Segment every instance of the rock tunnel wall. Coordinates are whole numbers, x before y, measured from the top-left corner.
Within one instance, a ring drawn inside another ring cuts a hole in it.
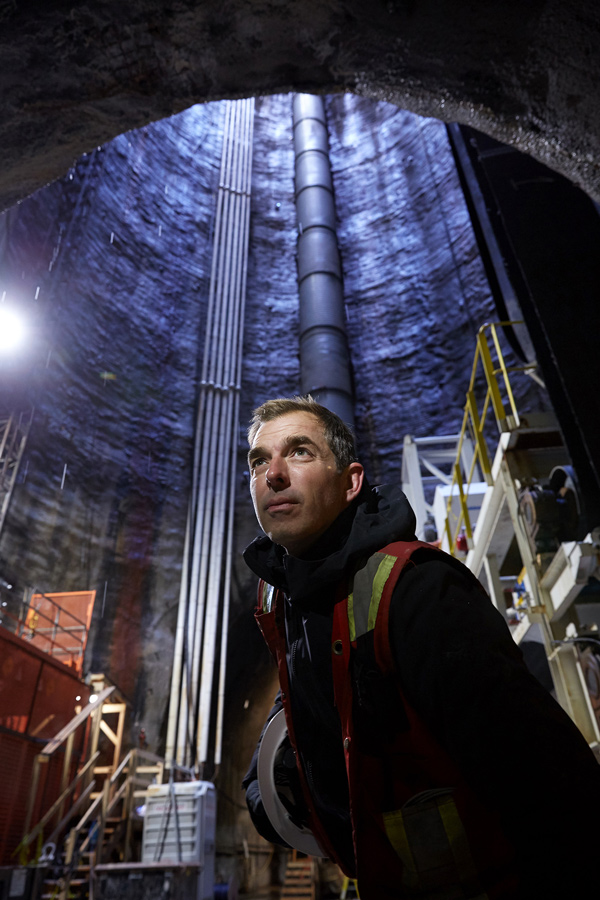
[[[28,585],[43,590],[70,590],[81,584],[94,585],[97,595],[87,670],[109,672],[139,712],[146,709],[156,687],[163,707],[173,628],[187,500],[197,366],[210,268],[213,209],[220,149],[220,104],[196,107],[177,118],[122,137],[84,158],[63,182],[52,186],[8,214],[5,260],[24,296],[40,295],[28,305],[38,342],[19,392],[19,402],[35,406],[35,417],[0,550],[4,569],[18,593]]]
[[[211,236],[220,151],[222,103],[194,107],[174,118],[124,135],[80,160],[67,177],[5,215],[3,273],[11,292],[18,285],[36,326],[36,345],[20,372],[16,362],[6,370],[7,401],[36,407],[34,423],[0,548],[1,574],[14,584],[16,594],[29,585],[45,591],[93,589],[97,591],[87,670],[109,673],[132,702],[132,738],[144,726],[150,750],[162,751],[181,566],[197,384],[211,259]],[[372,482],[400,481],[402,436],[453,432],[459,428],[477,328],[495,315],[443,125],[388,104],[335,94],[326,103],[357,412],[357,440]],[[240,430],[236,546],[238,553],[258,532],[248,499],[244,430],[251,408],[271,396],[296,393],[299,385],[297,288],[291,95],[277,95],[256,100],[250,246]],[[237,556],[233,581],[224,781],[227,794],[235,796],[263,708],[271,702],[266,654],[252,619],[254,580]],[[532,382],[523,384],[519,401],[536,409],[545,402]],[[248,671],[259,672],[248,712]]]
[[[600,9],[593,0],[566,3],[558,0],[456,2],[400,0],[298,0],[293,4],[272,0],[249,3],[244,0],[178,0],[177,4],[154,0],[106,1],[98,5],[49,0],[42,5],[5,0],[0,5],[0,210],[64,174],[73,160],[126,130],[139,127],[207,100],[300,90],[328,93],[342,91],[389,102],[420,114],[469,124],[536,157],[598,197],[600,190],[598,93]]]

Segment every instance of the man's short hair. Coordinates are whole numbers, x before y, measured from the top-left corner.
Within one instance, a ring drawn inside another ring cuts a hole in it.
[[[290,413],[305,412],[314,415],[322,424],[326,441],[336,460],[337,468],[340,472],[357,459],[354,438],[352,431],[339,416],[315,401],[311,394],[303,396],[299,395],[291,398],[278,398],[267,401],[255,409],[248,430],[248,441],[251,446],[260,427],[265,423]]]

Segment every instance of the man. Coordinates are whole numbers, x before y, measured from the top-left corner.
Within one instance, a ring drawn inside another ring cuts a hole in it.
[[[451,557],[414,539],[415,517],[403,493],[393,486],[371,490],[356,458],[352,434],[339,418],[308,397],[268,401],[256,410],[249,430],[251,491],[257,518],[266,536],[257,538],[245,552],[245,561],[260,578],[258,622],[278,664],[281,689],[269,718],[283,707],[297,762],[305,818],[323,850],[357,881],[362,900],[414,897],[448,900],[459,898],[575,898],[597,883],[591,863],[600,847],[600,769],[580,732],[525,667],[505,623],[470,572]],[[266,816],[258,788],[256,754],[244,781],[253,822],[266,839],[282,842]]]

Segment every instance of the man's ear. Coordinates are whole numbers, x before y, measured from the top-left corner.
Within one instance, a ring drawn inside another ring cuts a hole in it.
[[[364,478],[364,467],[358,462],[352,462],[347,469],[347,473],[348,487],[346,491],[346,499],[349,504],[360,492]]]

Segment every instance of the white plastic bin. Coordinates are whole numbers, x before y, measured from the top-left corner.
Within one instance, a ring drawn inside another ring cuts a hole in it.
[[[151,785],[148,790],[144,820],[142,848],[142,862],[200,863],[197,900],[212,900],[214,888],[214,870],[216,815],[216,792],[213,784],[205,781],[196,781],[162,785]]]

